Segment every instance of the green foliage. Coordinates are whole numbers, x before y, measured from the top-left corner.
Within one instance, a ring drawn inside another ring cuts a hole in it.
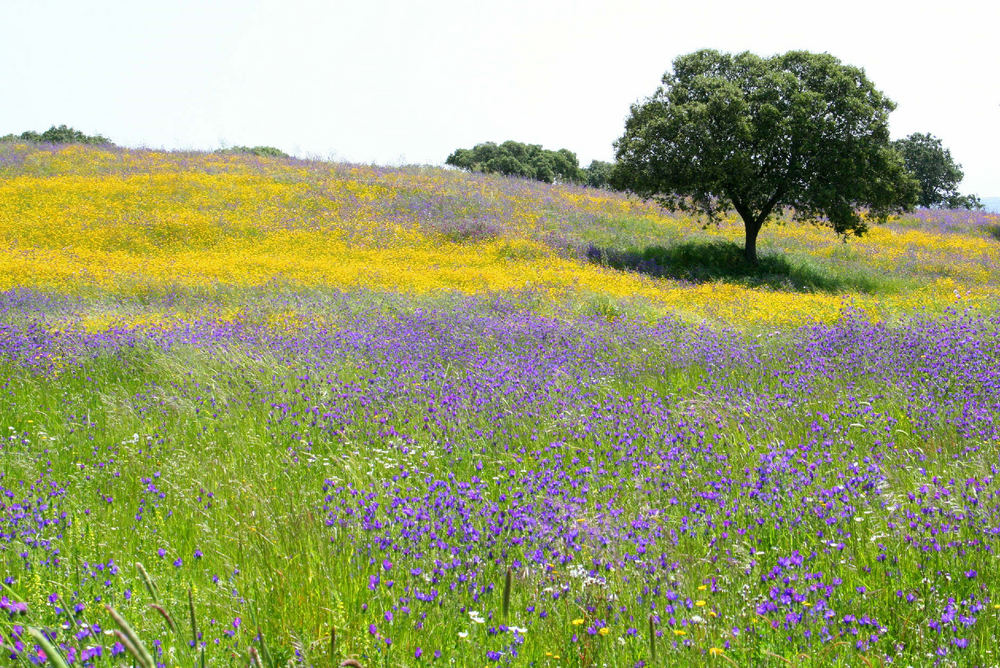
[[[822,221],[840,235],[865,233],[868,219],[885,220],[889,213],[910,208],[917,199],[917,185],[889,140],[888,115],[895,105],[871,84],[861,69],[843,64],[831,55],[797,51],[766,58],[748,52],[732,55],[708,49],[676,58],[673,72],[664,73],[661,87],[643,103],[633,105],[623,136],[616,143],[615,184],[674,209],[699,212],[714,222],[722,212],[734,208],[743,219],[746,233],[745,260],[756,263],[756,238],[763,224],[789,206],[798,220]],[[858,209],[866,207],[868,215],[863,217]]]
[[[101,135],[89,135],[65,125],[51,127],[42,133],[27,130],[19,135],[10,134],[0,137],[0,141],[23,141],[39,143],[64,144],[72,143],[85,144],[113,145],[109,139]]]
[[[580,182],[584,176],[575,153],[566,149],[555,151],[544,149],[539,145],[528,144],[512,141],[506,141],[499,145],[492,142],[478,144],[470,149],[458,149],[446,158],[446,164],[470,171],[500,174],[534,179],[548,183],[557,182]]]
[[[930,134],[914,133],[905,138],[894,142],[894,146],[902,154],[906,169],[919,181],[920,189],[918,204],[925,207],[961,208],[970,209],[983,209],[982,204],[976,195],[959,195],[958,185],[964,177],[961,166],[954,161],[949,150],[943,147],[941,140]]]
[[[291,156],[275,147],[267,146],[255,146],[251,147],[245,146],[235,146],[227,148],[220,149],[215,152],[225,154],[238,154],[251,155],[259,157],[287,158]]]
[[[964,195],[956,195],[949,198],[946,204],[947,208],[958,209],[977,210],[979,211],[984,210],[984,205],[978,196],[974,194],[968,194]]]
[[[612,189],[612,174],[614,166],[612,163],[597,160],[593,160],[588,167],[583,170],[583,181],[586,185],[596,188]]]

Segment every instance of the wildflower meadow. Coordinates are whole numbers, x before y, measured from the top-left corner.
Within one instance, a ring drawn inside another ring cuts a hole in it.
[[[743,227],[734,217],[712,227],[620,193],[427,167],[388,168],[269,157],[8,143],[0,153],[0,665],[107,666],[721,666],[1000,665],[1000,556],[1000,216],[975,211],[917,210],[845,243],[821,224],[777,223],[760,239],[761,269],[745,273],[737,262]]]

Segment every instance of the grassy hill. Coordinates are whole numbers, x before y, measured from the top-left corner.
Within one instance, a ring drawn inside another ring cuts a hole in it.
[[[169,153],[76,146],[52,150],[0,144],[0,287],[152,299],[159,294],[212,294],[236,307],[261,288],[366,290],[428,295],[456,291],[467,294],[528,289],[545,295],[545,299],[585,309],[592,305],[683,315],[688,320],[747,325],[837,319],[845,299],[866,312],[889,318],[918,309],[973,308],[996,301],[1000,281],[1000,245],[995,237],[998,216],[980,213],[924,211],[845,243],[823,228],[796,224],[767,227],[762,235],[762,268],[749,272],[737,258],[743,227],[734,219],[704,231],[697,222],[616,193],[429,168],[392,169],[231,155]]]
[[[92,666],[157,665],[567,666],[750,665],[992,665],[1000,613],[1000,580],[991,576],[1000,546],[1000,333],[997,216],[922,210],[845,244],[821,228],[791,224],[765,227],[761,267],[752,271],[737,261],[741,227],[732,219],[713,229],[618,194],[427,168],[390,169],[253,156],[0,144],[0,663]]]

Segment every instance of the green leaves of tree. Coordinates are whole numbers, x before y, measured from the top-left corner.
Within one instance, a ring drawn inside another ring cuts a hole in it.
[[[943,147],[941,140],[930,134],[913,133],[904,139],[894,141],[894,146],[902,155],[906,167],[917,180],[920,188],[918,203],[923,207],[972,208],[983,208],[976,195],[959,195],[958,185],[964,177],[961,166],[954,161],[949,150]]]
[[[27,141],[41,143],[63,144],[68,143],[93,144],[111,145],[112,141],[101,135],[89,135],[64,125],[51,127],[42,133],[31,131],[26,131],[17,136],[12,134],[0,137],[0,141]]]
[[[618,163],[614,175],[615,183],[671,208],[701,212],[714,221],[723,210],[735,209],[743,218],[747,234],[747,260],[755,261],[755,237],[765,222],[788,207],[798,218],[823,221],[841,235],[864,233],[867,221],[858,210],[866,207],[869,218],[884,219],[889,213],[912,205],[916,199],[916,184],[889,142],[888,115],[895,106],[856,67],[843,64],[831,55],[797,51],[766,58],[748,52],[732,55],[708,49],[676,58],[673,71],[665,74],[660,88],[646,101],[633,106],[622,137],[615,144]]]
[[[468,170],[529,178],[549,183],[556,181],[563,182],[580,182],[583,177],[576,154],[566,149],[554,151],[544,149],[539,145],[528,144],[512,141],[506,141],[499,145],[492,142],[481,143],[470,149],[458,149],[446,158],[446,164]]]
[[[225,154],[236,154],[251,155],[257,157],[287,158],[291,156],[277,148],[269,146],[234,146],[217,150],[216,153]]]

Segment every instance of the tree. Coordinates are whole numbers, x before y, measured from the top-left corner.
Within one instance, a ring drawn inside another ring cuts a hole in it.
[[[11,135],[3,136],[0,140],[7,141],[15,140],[42,143],[60,144],[69,143],[96,144],[111,145],[111,141],[102,135],[89,135],[64,125],[51,127],[42,133],[31,131],[26,131],[17,136]]]
[[[925,207],[936,207],[977,209],[983,207],[976,195],[959,195],[958,185],[964,177],[960,164],[955,163],[948,149],[944,148],[940,139],[930,134],[914,133],[905,138],[893,143],[903,157],[905,166],[919,183],[920,190],[918,205]]]
[[[612,187],[612,173],[614,166],[612,163],[597,160],[593,160],[588,167],[584,168],[583,173],[583,182],[590,187],[607,189]]]
[[[277,148],[269,146],[232,146],[234,147],[225,148],[217,150],[216,153],[225,154],[238,154],[251,155],[257,157],[287,158],[291,156]]]
[[[845,65],[831,55],[797,51],[766,58],[747,52],[731,55],[708,49],[678,57],[653,96],[632,106],[623,136],[615,143],[617,162],[613,179],[620,186],[670,208],[698,212],[715,222],[721,213],[733,207],[745,223],[745,260],[756,264],[756,241],[763,224],[788,207],[795,218],[828,225],[840,236],[864,234],[869,219],[885,220],[889,213],[911,207],[916,199],[917,185],[889,140],[888,115],[896,106],[871,84],[861,69]]]
[[[560,181],[570,183],[581,181],[582,177],[578,159],[575,153],[564,148],[554,152],[550,151],[548,153],[554,164],[553,171]]]
[[[543,149],[540,145],[528,144],[512,141],[506,141],[499,145],[492,142],[481,143],[470,149],[458,149],[446,158],[446,164],[461,168],[465,170],[525,177],[549,183],[556,181],[565,182],[580,182],[582,175],[576,154],[566,149],[555,151]]]

